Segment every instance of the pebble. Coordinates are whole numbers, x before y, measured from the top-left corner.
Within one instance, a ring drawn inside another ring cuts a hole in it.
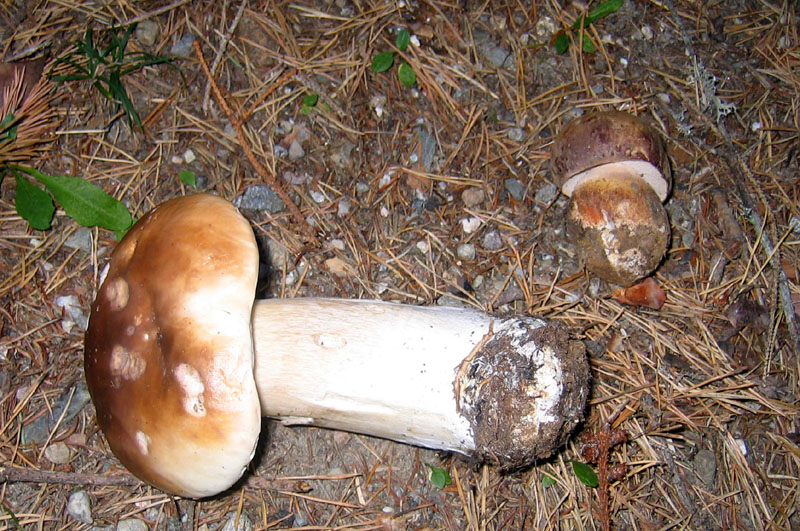
[[[417,241],[416,247],[421,253],[426,254],[430,251],[430,246],[427,241],[423,240],[418,242]]]
[[[266,185],[253,185],[245,189],[244,193],[233,200],[233,204],[239,209],[249,211],[266,211],[274,214],[282,211],[285,207],[284,203],[272,189]]]
[[[331,156],[331,160],[336,167],[343,169],[349,168],[352,166],[351,155],[355,145],[351,142],[346,140],[332,151]]]
[[[485,194],[483,190],[479,188],[468,188],[462,192],[461,198],[465,205],[469,208],[473,208],[479,205],[483,202],[485,198]]]
[[[273,152],[274,150],[274,155],[279,158],[286,158],[288,154],[288,150],[280,144],[276,144],[274,147]]]
[[[525,193],[525,187],[518,179],[514,178],[507,178],[504,182],[504,186],[511,196],[518,201],[522,201],[524,197]]]
[[[457,256],[462,259],[470,261],[474,259],[476,255],[476,249],[474,245],[470,243],[462,243],[457,248]]]
[[[507,136],[511,141],[519,143],[523,142],[527,136],[527,133],[520,127],[513,127],[507,130]]]
[[[179,57],[189,57],[193,52],[193,43],[195,40],[195,36],[190,33],[185,34],[171,47],[170,52],[171,55]]]
[[[709,491],[713,486],[717,470],[716,459],[713,451],[705,449],[701,449],[695,456],[693,460],[693,466],[694,470],[705,486]]]
[[[195,159],[196,161],[196,156],[192,149],[188,148],[189,149],[186,149],[183,155],[183,159],[187,164],[191,164]]]
[[[342,199],[338,202],[337,209],[337,217],[343,217],[347,216],[350,212],[352,207],[351,202],[347,199]]]
[[[370,188],[368,184],[361,182],[357,182],[356,185],[356,193],[359,197],[360,196],[368,192]]]
[[[228,513],[228,518],[221,530],[222,531],[252,531],[254,527],[252,522],[247,514],[243,512],[238,515],[238,526],[237,523],[237,513],[233,512]]]
[[[91,252],[91,230],[87,227],[78,227],[64,242],[65,246],[71,249],[77,249],[87,253]]]
[[[462,229],[467,234],[475,232],[481,225],[481,220],[476,217],[468,217],[470,218],[465,218],[461,220]]]
[[[504,243],[500,234],[498,230],[493,230],[486,233],[483,238],[481,244],[484,249],[490,251],[495,251],[500,249],[503,247]]]
[[[92,516],[90,500],[88,494],[85,490],[80,490],[72,493],[69,497],[66,508],[68,514],[74,519],[86,524],[91,524],[93,520]]]
[[[62,328],[68,333],[76,326],[81,330],[85,331],[88,326],[88,317],[84,311],[80,302],[75,295],[58,296],[55,300],[56,306],[63,309],[65,313],[65,317],[61,322]]]
[[[323,203],[326,199],[325,195],[320,192],[316,190],[312,190],[311,192],[310,190],[310,195],[313,201],[318,204]]]
[[[44,455],[51,463],[59,465],[68,463],[71,457],[71,452],[68,446],[63,442],[58,442],[50,444],[45,450]]]
[[[295,513],[294,515],[293,522],[292,526],[298,528],[306,527],[309,523],[308,517],[303,513]]]
[[[433,166],[434,158],[437,148],[437,143],[435,137],[423,129],[421,128],[417,128],[417,135],[420,141],[420,152],[419,159],[424,171],[429,172]]]
[[[118,522],[116,526],[115,531],[148,531],[149,529],[147,523],[140,519],[136,518],[126,518]]]
[[[494,43],[490,34],[480,31],[474,31],[473,33],[479,54],[495,68],[509,68],[513,67],[514,61],[514,56],[505,48]]]
[[[81,382],[74,387],[74,392],[68,391],[61,395],[52,410],[52,414],[48,414],[38,417],[34,422],[23,427],[22,434],[24,443],[41,443],[46,440],[55,424],[56,420],[63,416],[62,425],[65,425],[75,418],[91,399],[85,382]],[[64,408],[68,409],[64,414]]]
[[[546,205],[550,205],[554,201],[558,195],[558,189],[553,183],[548,183],[543,186],[539,188],[536,192],[534,197],[536,201],[542,203]]]
[[[156,42],[160,33],[160,28],[156,21],[148,19],[141,22],[136,26],[135,33],[136,38],[144,47],[152,47]]]
[[[295,139],[291,143],[288,152],[289,159],[293,161],[301,159],[305,156],[305,152],[302,146],[299,141]]]

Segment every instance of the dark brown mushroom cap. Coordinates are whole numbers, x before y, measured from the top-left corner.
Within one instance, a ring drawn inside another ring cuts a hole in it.
[[[564,128],[555,140],[551,150],[551,169],[553,177],[564,194],[571,197],[573,191],[593,168],[612,163],[621,163],[627,165],[653,188],[661,201],[665,200],[671,189],[672,178],[668,158],[659,134],[645,122],[633,115],[619,111],[605,111],[586,114],[570,123]],[[593,172],[587,178],[593,178],[597,172]]]
[[[253,352],[250,325],[258,268],[258,252],[251,226],[229,202],[206,193],[170,200],[142,217],[113,251],[107,274],[96,297],[85,337],[85,373],[100,425],[115,455],[134,475],[156,487],[180,495],[195,497],[210,496],[228,488],[241,476],[252,457],[260,429],[260,408],[253,375]]]

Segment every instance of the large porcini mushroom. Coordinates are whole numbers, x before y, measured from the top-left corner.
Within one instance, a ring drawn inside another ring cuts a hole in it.
[[[635,116],[618,111],[588,113],[567,125],[557,137],[551,150],[551,167],[554,178],[565,195],[571,198],[567,222],[568,235],[575,241],[587,269],[608,281],[627,286],[652,273],[664,257],[670,238],[669,220],[662,203],[670,193],[672,180],[668,158],[660,137],[654,129]]]
[[[351,431],[469,455],[510,469],[552,454],[581,419],[588,392],[588,368],[582,343],[571,341],[562,326],[527,316],[496,318],[472,309],[418,307],[375,301],[310,298],[254,301],[258,266],[257,246],[250,225],[229,202],[210,195],[200,194],[167,201],[143,217],[116,247],[94,303],[85,340],[85,369],[99,424],[115,454],[132,473],[156,487],[184,496],[203,497],[225,490],[240,477],[253,455],[262,414],[290,424],[305,424]]]

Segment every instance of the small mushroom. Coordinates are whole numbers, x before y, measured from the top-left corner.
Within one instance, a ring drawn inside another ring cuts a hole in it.
[[[652,273],[661,261],[666,251],[670,238],[669,220],[662,203],[670,194],[672,178],[668,158],[660,137],[655,130],[635,116],[619,111],[589,113],[567,125],[554,141],[551,154],[551,171],[564,194],[571,198],[567,222],[568,235],[575,241],[587,269],[608,281],[627,286]]]
[[[362,433],[431,448],[455,451],[508,469],[521,466],[554,453],[581,420],[588,392],[588,367],[582,343],[570,340],[562,325],[527,316],[494,317],[473,309],[411,306],[378,301],[315,298],[254,301],[259,256],[252,229],[232,204],[214,196],[200,194],[170,200],[145,215],[115,248],[93,305],[85,342],[85,372],[100,426],[117,458],[137,477],[163,490],[190,497],[208,497],[229,488],[242,475],[254,453],[263,414],[289,424],[313,425]]]

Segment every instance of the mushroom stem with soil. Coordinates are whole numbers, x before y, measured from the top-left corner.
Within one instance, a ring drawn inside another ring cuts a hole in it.
[[[117,246],[94,303],[85,342],[85,371],[100,425],[114,453],[133,474],[156,487],[184,496],[207,497],[227,489],[239,479],[254,454],[262,414],[289,424],[305,424],[350,431],[468,455],[507,469],[523,466],[553,453],[581,420],[588,392],[588,367],[582,343],[570,340],[564,326],[528,316],[494,317],[474,309],[412,306],[378,301],[314,298],[253,301],[258,270],[258,252],[250,225],[229,202],[210,195],[200,194],[168,201],[144,216]]]

